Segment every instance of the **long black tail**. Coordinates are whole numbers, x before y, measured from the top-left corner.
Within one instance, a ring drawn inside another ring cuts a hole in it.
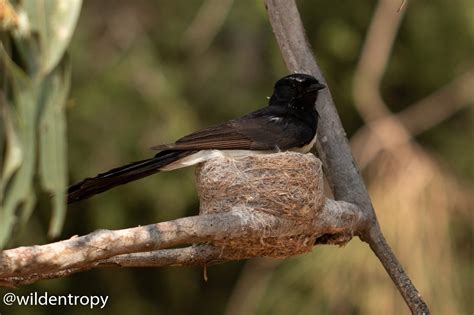
[[[119,167],[98,175],[92,178],[86,178],[79,182],[68,187],[68,203],[71,203],[85,199],[108,190],[112,188],[153,174],[160,171],[158,170],[163,167],[184,157],[194,153],[194,151],[161,151],[152,158],[135,162]]]

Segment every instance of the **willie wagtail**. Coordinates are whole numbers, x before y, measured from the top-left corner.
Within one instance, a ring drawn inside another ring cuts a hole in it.
[[[269,100],[268,106],[227,122],[201,130],[186,136],[171,144],[155,146],[151,148],[159,151],[153,158],[131,163],[111,170],[91,178],[87,178],[73,185],[68,188],[68,203],[82,200],[115,187],[150,175],[163,170],[171,170],[196,164],[207,160],[219,154],[217,150],[223,150],[225,155],[238,156],[260,153],[268,153],[280,151],[295,151],[303,153],[309,152],[316,140],[318,117],[315,105],[319,90],[325,87],[315,77],[305,74],[292,74],[282,78],[276,82],[273,93]]]

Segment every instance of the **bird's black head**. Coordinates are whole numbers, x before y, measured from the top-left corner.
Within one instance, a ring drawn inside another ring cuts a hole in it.
[[[311,75],[295,73],[284,77],[277,81],[274,87],[274,92],[269,101],[269,105],[283,106],[287,106],[291,108],[308,108],[313,106],[317,98],[319,90],[326,87]]]

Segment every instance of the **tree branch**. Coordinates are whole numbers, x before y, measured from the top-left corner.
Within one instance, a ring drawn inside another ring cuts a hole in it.
[[[228,212],[187,217],[165,222],[121,230],[99,230],[87,235],[44,245],[14,248],[0,252],[0,286],[16,286],[32,283],[42,279],[48,279],[62,277],[78,272],[100,267],[118,266],[123,267],[151,267],[197,265],[205,265],[237,259],[234,255],[228,256],[223,246],[201,245],[176,249],[164,249],[162,248],[217,241],[221,244],[231,240],[240,239],[245,240],[257,235],[262,239],[285,236],[315,235],[320,238],[318,243],[342,244],[347,242],[358,228],[363,214],[352,204],[327,199],[323,208],[318,210],[312,228],[308,229],[308,225],[289,224],[284,219],[268,214],[257,212],[253,209],[241,209]]]
[[[474,86],[474,67],[467,71],[444,86],[400,112],[396,114],[399,120],[412,134],[416,135],[430,129],[451,116],[465,107],[470,101],[474,100],[474,89],[471,88]]]
[[[364,225],[358,232],[359,237],[368,243],[379,259],[401,293],[412,313],[417,314],[429,314],[429,309],[401,266],[381,232],[369,195],[352,156],[349,144],[331,95],[329,89],[325,89],[321,93],[316,105],[321,118],[318,130],[319,138],[317,145],[318,152],[323,162],[325,172],[336,199],[350,202],[358,206],[367,218]],[[325,83],[324,78],[313,56],[294,0],[266,0],[266,6],[271,23],[283,57],[289,70],[312,74]]]
[[[120,230],[98,230],[90,234],[40,246],[22,247],[3,251],[0,256],[0,277],[23,276],[35,273],[48,273],[53,271],[81,266],[103,259],[122,254],[148,251],[197,242],[205,242],[215,239],[221,239],[245,232],[250,232],[251,227],[247,226],[242,218],[245,214],[236,211],[219,214],[209,214],[182,218],[171,221]]]
[[[398,1],[392,0],[379,0],[367,33],[366,38],[354,76],[354,80],[353,91],[356,108],[366,122],[372,120],[388,115],[391,112],[384,102],[380,93],[380,84],[387,65],[394,42],[403,16],[403,11],[397,14]]]
[[[218,247],[210,245],[196,245],[183,248],[158,250],[154,251],[128,254],[119,255],[106,259],[100,260],[90,263],[85,263],[75,267],[45,272],[31,273],[27,275],[6,277],[4,278],[0,277],[0,286],[13,287],[30,284],[40,280],[60,278],[65,277],[74,273],[86,271],[94,268],[111,267],[154,267],[177,266],[207,266],[226,261],[226,259],[220,257],[222,250]]]
[[[426,131],[452,116],[467,106],[470,100],[474,100],[474,90],[471,88],[474,84],[474,69],[470,69],[449,83],[422,99],[409,106],[402,111],[392,115],[384,116],[368,122],[358,130],[351,138],[351,144],[353,149],[353,153],[359,163],[359,167],[363,169],[370,164],[381,150],[386,149],[396,153],[400,153],[400,146],[408,143],[413,138],[409,137],[396,137],[401,133],[393,132],[392,123],[393,119],[405,127],[412,136],[416,136]],[[384,133],[388,135],[383,137]]]

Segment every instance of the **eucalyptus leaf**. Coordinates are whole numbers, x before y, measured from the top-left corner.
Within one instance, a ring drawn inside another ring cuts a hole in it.
[[[11,101],[16,110],[19,145],[23,158],[17,170],[11,180],[11,184],[4,193],[4,198],[0,212],[0,247],[2,247],[8,239],[17,220],[15,213],[18,211],[21,213],[23,207],[29,198],[33,190],[33,179],[35,171],[36,157],[36,135],[38,116],[38,102],[40,94],[40,84],[29,79],[23,71],[11,60],[2,45],[0,47],[0,57],[4,63],[12,89]]]
[[[65,60],[56,67],[52,73],[45,78],[43,86],[43,111],[41,116],[39,133],[40,151],[40,168],[41,182],[44,189],[52,194],[52,198],[53,212],[49,232],[49,236],[57,236],[61,230],[64,221],[66,208],[66,200],[65,191],[67,182],[66,147],[66,130],[65,105],[70,85],[70,69],[69,60]]]
[[[36,195],[33,190],[32,190],[26,197],[22,206],[22,210],[20,214],[19,222],[21,225],[21,229],[24,229],[26,226],[29,218],[30,218],[36,204],[36,199],[37,201]]]
[[[2,191],[7,184],[14,172],[20,167],[22,159],[22,155],[21,144],[15,127],[13,126],[18,125],[14,121],[7,104],[3,104],[1,109],[2,113],[3,123],[5,142],[5,156],[3,162],[3,167],[0,179],[0,188]]]
[[[23,224],[28,220],[33,210],[36,200],[33,182],[38,166],[41,183],[44,190],[52,194],[52,202],[53,210],[49,232],[53,236],[59,233],[64,221],[66,206],[65,190],[66,186],[66,142],[65,133],[66,125],[64,108],[70,84],[70,63],[63,58],[76,25],[83,0],[24,0],[16,3],[16,9],[26,14],[29,29],[28,33],[10,32],[19,57],[13,61],[0,42],[0,56],[7,74],[6,79],[12,93],[6,96],[1,109],[3,143],[5,147],[4,158],[1,162],[0,182],[0,248],[4,245],[10,236],[19,216]]]
[[[77,22],[82,4],[82,0],[23,0],[23,7],[26,12],[29,19],[30,26],[32,33],[37,32],[40,44],[40,73],[45,75],[54,69],[62,58],[68,46]]]
[[[2,79],[4,87],[1,96],[0,111],[0,115],[2,122],[0,130],[1,141],[0,146],[2,151],[0,161],[0,206],[2,203],[5,187],[13,174],[18,168],[21,165],[22,155],[20,144],[16,130],[18,124],[12,108],[7,99],[7,71],[9,68],[14,76],[16,71],[18,73],[20,81],[24,77],[20,70],[16,69],[6,53],[4,46],[0,46],[0,59],[5,67],[1,67],[4,71]]]

